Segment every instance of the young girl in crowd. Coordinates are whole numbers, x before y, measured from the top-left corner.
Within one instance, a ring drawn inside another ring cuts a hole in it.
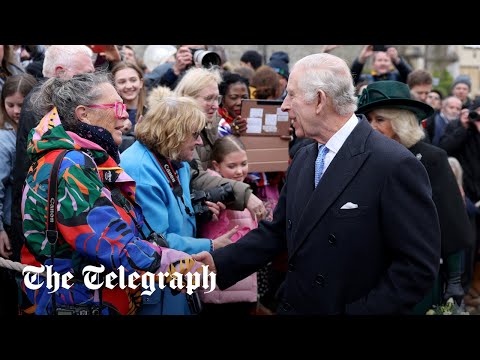
[[[120,62],[113,67],[112,72],[115,88],[123,100],[127,107],[127,112],[129,116],[129,121],[126,119],[124,127],[122,130],[122,143],[119,149],[121,153],[132,144],[135,140],[134,132],[135,126],[146,112],[146,92],[144,86],[143,72],[137,64],[129,62]]]
[[[13,166],[15,162],[16,129],[20,118],[20,112],[25,97],[37,82],[35,78],[29,74],[12,75],[7,78],[1,91],[0,104],[0,212],[0,257],[9,258],[12,254],[11,210],[12,202]],[[0,300],[0,315],[10,314],[16,315],[15,303],[16,293],[13,279],[8,276],[6,270],[0,268],[0,286],[3,290],[5,295]]]
[[[222,291],[217,288],[211,292],[201,294],[204,305],[204,309],[203,314],[254,314],[257,303],[257,281],[256,274],[252,274],[229,288]],[[212,175],[226,178],[238,181],[242,181],[246,178],[248,171],[248,160],[244,145],[237,136],[228,135],[215,141],[212,153],[212,166],[215,171],[210,169],[208,170]],[[221,211],[217,222],[209,222],[201,226],[200,233],[200,237],[212,238],[216,238],[237,225],[239,226],[237,233],[231,237],[232,242],[235,242],[251,230],[258,226],[257,220],[252,218],[251,213],[246,209],[242,211],[230,210]]]

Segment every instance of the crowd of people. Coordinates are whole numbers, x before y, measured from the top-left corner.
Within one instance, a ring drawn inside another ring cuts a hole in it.
[[[0,266],[0,314],[49,315],[72,313],[113,315],[283,315],[355,315],[424,314],[452,299],[457,306],[472,314],[480,312],[480,261],[478,257],[480,192],[480,99],[470,99],[471,80],[462,74],[452,82],[450,95],[433,88],[433,76],[426,70],[412,68],[395,47],[366,45],[350,66],[341,58],[329,53],[338,46],[326,46],[323,53],[307,55],[292,65],[285,50],[272,53],[267,63],[255,49],[244,52],[236,67],[219,45],[182,45],[168,50],[154,68],[148,68],[129,45],[61,45],[20,47],[0,44],[0,221],[0,257],[30,266],[48,266],[61,275],[73,274],[69,286],[51,293],[45,284],[32,288],[19,273]],[[281,112],[287,114],[290,127],[287,171],[250,172],[248,150],[242,140],[253,120],[242,115],[242,100],[279,100]],[[156,284],[152,293],[142,293],[140,287],[90,287],[81,278],[87,266],[104,266],[105,273],[150,274],[157,277],[176,272],[188,278],[201,272],[201,264],[216,274],[217,288],[211,292],[200,289],[192,294]]]

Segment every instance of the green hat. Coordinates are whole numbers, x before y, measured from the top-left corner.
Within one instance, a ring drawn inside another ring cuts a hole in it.
[[[369,84],[363,91],[358,101],[358,110],[355,112],[361,114],[366,114],[371,111],[380,108],[395,108],[408,110],[413,112],[416,116],[419,122],[433,114],[434,110],[431,106],[425,103],[412,99],[409,87],[404,83],[396,81],[384,80],[386,81],[379,81]]]

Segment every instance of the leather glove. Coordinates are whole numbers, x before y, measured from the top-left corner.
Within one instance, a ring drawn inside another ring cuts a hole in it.
[[[449,275],[446,288],[446,289],[443,295],[444,302],[451,298],[459,305],[462,303],[465,294],[461,282],[461,273],[454,273]]]

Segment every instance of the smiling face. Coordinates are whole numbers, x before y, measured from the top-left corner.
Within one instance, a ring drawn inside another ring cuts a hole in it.
[[[393,65],[390,56],[386,54],[388,53],[381,51],[377,51],[379,52],[375,52],[372,66],[377,73],[381,75],[381,74],[385,74],[389,72],[392,69]]]
[[[77,108],[77,116],[79,120],[88,124],[101,127],[105,129],[111,133],[115,143],[119,146],[122,142],[122,132],[121,130],[124,124],[124,120],[128,118],[128,113],[124,110],[121,116],[117,119],[114,107],[105,109],[97,108],[89,108],[80,104]],[[99,85],[101,95],[94,104],[88,104],[90,105],[113,104],[116,102],[122,102],[122,99],[113,86],[107,82]]]
[[[248,161],[246,152],[243,150],[239,150],[230,153],[225,156],[222,161],[218,163],[217,161],[213,160],[212,164],[215,170],[216,171],[225,178],[243,182],[246,177],[248,173]]]
[[[143,81],[135,70],[131,68],[126,68],[115,72],[114,79],[115,87],[119,94],[126,103],[128,102],[133,104],[138,98],[140,91],[143,86]]]
[[[291,120],[292,124],[295,129],[295,133],[297,137],[305,137],[314,138],[318,135],[319,125],[316,113],[316,101],[306,103],[303,92],[299,86],[299,80],[304,70],[301,68],[294,68],[289,78],[287,88],[287,95],[283,102],[281,107],[282,111],[288,112],[289,119]]]

